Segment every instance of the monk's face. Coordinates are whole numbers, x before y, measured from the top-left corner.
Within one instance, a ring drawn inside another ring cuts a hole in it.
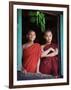
[[[52,39],[52,32],[51,31],[47,31],[44,36],[45,40],[49,43],[51,43]]]
[[[32,31],[28,33],[27,37],[29,41],[34,41],[36,37],[36,33],[33,31]]]

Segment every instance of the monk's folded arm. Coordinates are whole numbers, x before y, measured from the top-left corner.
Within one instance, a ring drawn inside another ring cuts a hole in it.
[[[56,51],[54,49],[50,48],[47,50],[42,52],[41,57],[42,58],[43,57],[47,57],[47,54],[51,51]]]
[[[52,57],[58,55],[58,49],[56,47],[55,51],[47,55],[47,57]]]
[[[42,51],[41,58],[46,57],[47,57],[47,54],[43,52]]]

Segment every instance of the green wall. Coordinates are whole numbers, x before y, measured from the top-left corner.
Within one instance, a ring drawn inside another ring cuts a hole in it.
[[[21,9],[17,9],[17,70],[21,70],[22,62],[22,10]]]
[[[60,15],[60,33],[61,37],[60,35],[61,47],[61,73],[63,76],[63,15]]]

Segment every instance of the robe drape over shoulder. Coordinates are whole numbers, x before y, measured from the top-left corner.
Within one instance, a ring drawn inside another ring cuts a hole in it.
[[[51,74],[55,76],[58,76],[58,55],[56,56],[44,58],[41,59],[40,66],[40,72],[46,74]],[[57,45],[52,43],[53,44],[48,44],[44,49],[44,51],[48,50],[49,48],[53,48],[54,49],[59,47]],[[50,51],[50,53],[51,53],[51,52]]]
[[[23,50],[23,68],[28,72],[35,73],[37,69],[37,64],[39,59],[41,55],[41,48],[40,44],[36,43],[33,44],[33,45],[24,49]]]

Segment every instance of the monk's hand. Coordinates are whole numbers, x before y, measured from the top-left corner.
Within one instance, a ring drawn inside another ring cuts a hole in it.
[[[52,47],[48,49],[51,49],[49,50],[54,52],[56,50],[52,48]]]
[[[28,74],[27,73],[26,69],[22,69],[22,71],[24,74]]]
[[[42,73],[38,71],[37,74],[41,74]]]

